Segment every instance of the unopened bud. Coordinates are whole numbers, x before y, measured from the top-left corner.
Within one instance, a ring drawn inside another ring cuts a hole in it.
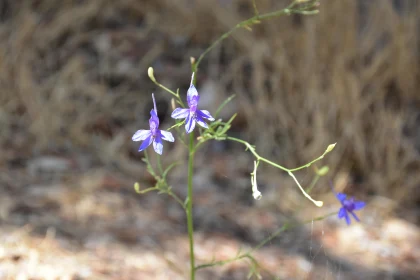
[[[140,193],[140,185],[137,181],[134,185],[134,188],[137,193]]]
[[[327,148],[324,154],[331,152],[333,150],[337,143],[333,143],[335,144],[330,144]]]
[[[251,175],[252,193],[254,199],[256,200],[260,200],[262,198],[262,194],[261,193],[258,189],[256,175],[258,165],[256,161],[254,161],[254,170],[252,174]]]
[[[324,167],[320,167],[322,168],[316,171],[316,172],[319,176],[323,176],[326,175],[329,171],[329,167],[327,166],[322,166]]]
[[[174,98],[173,99],[172,97],[171,102],[172,111],[176,109],[176,106]]]
[[[261,191],[260,193],[257,189],[256,191],[253,192],[253,198],[256,200],[260,200],[262,197]]]
[[[152,67],[149,67],[148,70],[148,75],[150,79],[154,82],[156,82],[156,80],[154,76],[154,71]]]

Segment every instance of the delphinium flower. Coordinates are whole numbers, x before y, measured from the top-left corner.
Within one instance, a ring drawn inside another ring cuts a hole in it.
[[[189,108],[177,108],[172,112],[171,117],[175,119],[181,119],[185,118],[185,127],[187,134],[193,131],[196,123],[197,123],[204,128],[208,128],[208,126],[204,119],[211,121],[215,120],[207,110],[197,110],[199,100],[199,96],[197,90],[193,84],[194,72],[192,75],[191,82],[190,86],[187,92],[187,103]]]
[[[156,103],[153,93],[152,96],[154,107],[150,112],[151,116],[149,122],[150,130],[139,130],[133,135],[132,140],[135,141],[140,141],[144,140],[140,146],[138,151],[142,151],[148,147],[149,145],[153,143],[154,150],[161,155],[163,151],[163,146],[162,139],[170,142],[174,142],[174,138],[171,132],[166,131],[162,130],[159,130],[159,119],[157,115]]]
[[[347,225],[350,225],[351,222],[349,214],[353,216],[356,221],[360,221],[356,214],[353,211],[359,210],[365,207],[365,202],[361,201],[357,201],[353,198],[355,197],[347,198],[346,194],[340,193],[335,193],[335,194],[337,198],[341,203],[342,207],[340,209],[338,213],[338,218],[343,219],[341,218],[345,218]]]

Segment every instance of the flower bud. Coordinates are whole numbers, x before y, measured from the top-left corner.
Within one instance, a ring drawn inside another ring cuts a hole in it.
[[[317,170],[316,169],[316,173],[320,176],[323,176],[327,174],[329,170],[329,167],[328,166],[325,166],[321,167],[321,169]]]
[[[148,70],[148,75],[150,79],[154,82],[156,82],[156,80],[154,76],[154,71],[152,67],[149,67]]]
[[[327,148],[324,154],[331,152],[334,148],[337,143],[333,143],[335,144],[330,144]]]
[[[137,193],[140,193],[140,185],[137,181],[134,185],[134,188]]]

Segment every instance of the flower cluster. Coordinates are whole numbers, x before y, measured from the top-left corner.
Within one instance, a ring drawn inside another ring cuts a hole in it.
[[[171,117],[175,119],[180,119],[185,118],[185,127],[187,135],[193,131],[196,123],[197,123],[204,128],[208,128],[208,126],[204,119],[211,121],[215,120],[207,110],[198,110],[199,95],[194,85],[193,86],[194,73],[193,72],[190,86],[187,92],[187,103],[189,108],[177,108],[172,112]],[[174,138],[171,132],[162,130],[159,130],[159,119],[157,115],[157,110],[154,96],[152,93],[152,97],[154,106],[150,113],[151,115],[149,122],[150,130],[138,130],[132,137],[132,141],[143,141],[138,150],[142,151],[153,143],[153,145],[155,152],[161,155],[163,151],[163,145],[162,140],[174,142]]]

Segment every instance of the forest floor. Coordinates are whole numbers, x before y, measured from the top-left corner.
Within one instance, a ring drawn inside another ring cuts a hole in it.
[[[0,279],[187,279],[189,259],[185,217],[181,207],[165,195],[150,193],[143,195],[136,194],[133,187],[134,180],[116,169],[92,166],[85,170],[80,169],[80,163],[88,161],[87,156],[74,157],[44,156],[29,160],[22,166],[7,170],[3,168],[0,173],[0,210],[2,225],[0,229]],[[387,209],[392,209],[392,201],[378,197],[370,200],[367,207],[359,213],[363,223],[354,223],[348,226],[334,215],[319,221],[310,220],[337,210],[329,206],[318,208],[309,205],[300,211],[290,212],[280,211],[268,203],[271,195],[270,190],[263,191],[263,199],[257,202],[252,199],[250,191],[237,188],[234,183],[250,178],[227,178],[223,184],[214,184],[214,173],[207,171],[218,167],[209,165],[205,172],[198,172],[195,181],[195,246],[197,263],[201,264],[235,257],[240,252],[245,252],[275,232],[287,223],[290,227],[253,254],[260,265],[262,279],[415,279],[420,272],[420,232],[418,227],[394,216]],[[204,269],[197,271],[197,279],[246,279],[251,264],[245,259],[224,265]],[[174,191],[183,196],[184,182],[175,176]],[[322,198],[327,205],[340,206],[331,194]],[[210,159],[214,163],[234,164],[230,157]],[[153,182],[146,176],[146,185]],[[310,221],[304,225],[303,218]],[[220,185],[230,185],[226,189]]]

